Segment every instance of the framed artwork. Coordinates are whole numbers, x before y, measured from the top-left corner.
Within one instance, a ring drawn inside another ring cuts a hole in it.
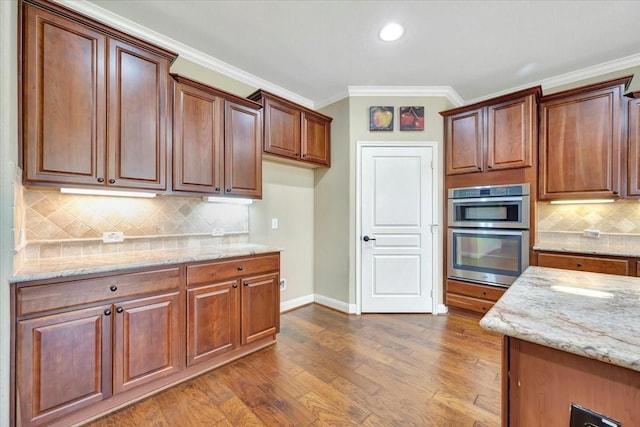
[[[394,121],[394,107],[390,106],[370,106],[370,131],[393,131]]]
[[[424,107],[418,106],[406,106],[399,108],[400,120],[400,131],[424,131]]]

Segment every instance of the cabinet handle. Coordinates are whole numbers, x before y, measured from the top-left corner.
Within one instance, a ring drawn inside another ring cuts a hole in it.
[[[234,288],[238,288],[238,284],[236,283],[235,283],[231,286]]]
[[[122,307],[117,307],[116,312],[118,313],[122,313],[124,311]]]
[[[117,286],[115,285],[111,285],[109,289],[111,289],[109,290],[113,292],[117,291]]]
[[[215,187],[215,191],[218,192],[220,191],[220,187]]]
[[[581,267],[584,265],[581,263],[577,263],[577,267]]]
[[[113,179],[109,179],[109,183],[112,184],[113,184],[117,181],[116,180],[112,178]]]
[[[231,188],[227,188],[226,191],[227,192],[231,192],[232,191]]]
[[[487,165],[487,166],[490,170],[493,166],[491,165]]]
[[[97,181],[100,183],[103,183],[104,182],[104,178],[100,177],[98,179],[97,177]]]
[[[477,170],[481,170],[483,169],[479,166],[478,165]]]
[[[484,290],[482,293],[483,296],[486,296],[487,294],[486,290],[485,292]]]
[[[304,154],[303,153],[302,158],[306,158],[306,154]]]
[[[243,266],[238,266],[237,269],[239,271],[243,271],[244,270]]]
[[[249,286],[249,283],[247,282],[243,282],[243,284],[245,287]]]
[[[614,196],[615,195],[618,195],[620,193],[617,191],[613,191]]]
[[[488,310],[487,309],[487,308],[483,306],[483,307],[480,308],[484,311]]]
[[[107,309],[104,311],[104,315],[106,316],[110,316],[111,314],[111,310]]]

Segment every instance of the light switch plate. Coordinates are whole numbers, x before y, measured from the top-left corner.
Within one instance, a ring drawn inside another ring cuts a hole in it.
[[[271,228],[274,229],[278,229],[279,227],[279,223],[278,218],[272,218],[271,221]]]
[[[103,232],[103,243],[114,243],[123,242],[124,240],[124,233],[122,232]]]

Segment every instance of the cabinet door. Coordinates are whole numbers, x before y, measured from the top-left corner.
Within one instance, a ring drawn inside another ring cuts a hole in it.
[[[109,169],[108,186],[161,190],[166,190],[166,152],[168,84],[169,61],[165,58],[120,41],[109,40],[109,100],[108,131]]]
[[[640,196],[640,99],[637,98],[630,100],[628,112],[629,116],[628,129],[628,182],[627,195],[632,196]]]
[[[274,335],[279,332],[280,295],[279,294],[279,275],[276,273],[271,274],[242,279],[242,321],[241,332],[243,345],[256,341],[262,338]]]
[[[483,149],[484,127],[484,117],[483,108],[478,109],[445,117],[446,165],[446,172],[448,175],[483,171],[483,167],[484,147]]]
[[[113,381],[114,393],[121,392],[180,371],[184,365],[183,355],[184,341],[183,328],[184,322],[180,319],[184,312],[180,308],[181,295],[177,292],[168,294],[140,299],[115,304],[114,356],[114,364]]]
[[[105,37],[96,31],[43,10],[24,4],[23,98],[24,102],[23,124],[24,176],[27,182],[67,184],[104,185],[97,180],[105,177],[105,104],[106,96],[105,73]]]
[[[610,197],[619,195],[620,149],[622,136],[621,127],[622,93],[624,84],[556,99],[541,103],[540,157],[540,199],[583,197]]]
[[[294,159],[300,159],[300,137],[301,117],[300,110],[292,106],[278,102],[269,98],[264,98],[264,151],[268,153],[274,154]]]
[[[537,135],[535,131],[537,123],[537,115],[534,109],[536,98],[532,95],[526,97],[487,107],[487,170],[498,170],[528,167],[532,166],[533,144]]]
[[[223,147],[224,129],[223,125],[224,103],[223,99],[207,92],[179,82],[174,82],[173,158],[173,186],[174,190],[188,191],[213,194],[218,194],[222,192],[224,164]]]
[[[330,121],[322,117],[306,112],[302,112],[302,119],[301,159],[304,161],[326,166],[330,166]]]
[[[107,305],[20,321],[17,323],[16,386],[19,417],[23,426],[46,425],[56,418],[68,413],[101,401],[111,395],[111,318],[111,305]]]
[[[225,109],[225,194],[239,195],[245,197],[260,198],[262,194],[262,162],[261,139],[261,111],[227,101]]]
[[[240,339],[239,292],[237,279],[214,284],[187,290],[187,366],[203,361],[211,359],[228,352],[238,347]]]

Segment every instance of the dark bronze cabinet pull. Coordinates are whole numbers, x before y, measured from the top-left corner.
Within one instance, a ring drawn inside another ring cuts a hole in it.
[[[111,289],[109,290],[113,292],[117,291],[117,286],[115,285],[111,285],[109,289]]]
[[[111,310],[107,309],[104,311],[104,315],[106,316],[110,316],[111,314]]]
[[[117,313],[122,313],[124,311],[122,307],[118,307],[116,310]]]
[[[97,177],[97,181],[100,183],[103,183],[104,182],[104,178],[100,177],[98,179]]]

